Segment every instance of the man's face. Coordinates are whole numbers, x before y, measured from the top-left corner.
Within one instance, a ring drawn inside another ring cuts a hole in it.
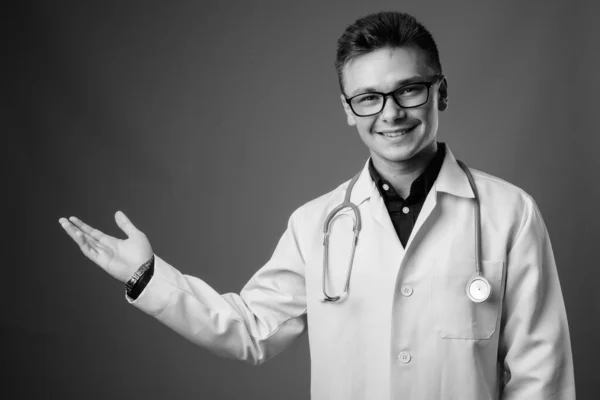
[[[391,96],[387,96],[384,109],[376,115],[364,117],[355,116],[342,95],[342,101],[349,125],[356,126],[360,137],[368,148],[375,162],[400,163],[410,160],[423,151],[435,149],[438,124],[438,110],[445,110],[445,103],[440,101],[440,91],[445,98],[445,81],[431,86],[428,101],[421,106],[404,109],[397,105]],[[413,47],[404,47],[400,48],[384,48],[360,56],[347,63],[342,69],[344,92],[348,98],[367,92],[379,92],[386,93],[412,82],[431,82],[436,75],[436,71],[427,64],[426,54],[420,49]]]

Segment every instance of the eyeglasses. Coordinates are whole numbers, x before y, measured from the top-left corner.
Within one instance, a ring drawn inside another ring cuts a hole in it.
[[[374,115],[379,113],[384,109],[387,97],[391,95],[397,105],[403,108],[412,108],[420,106],[427,103],[431,86],[444,78],[444,75],[436,75],[432,81],[428,82],[416,82],[398,88],[388,93],[374,92],[363,93],[349,98],[345,97],[346,101],[356,116],[364,117]]]

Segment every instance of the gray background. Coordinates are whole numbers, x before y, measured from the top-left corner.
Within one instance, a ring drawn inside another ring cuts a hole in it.
[[[599,58],[596,49],[598,12],[590,3],[563,1],[422,1],[302,2],[110,2],[83,5],[76,2],[24,2],[6,15],[7,47],[4,108],[4,151],[9,163],[5,177],[8,227],[3,234],[7,252],[0,279],[2,386],[10,398],[188,398],[307,399],[309,394],[309,356],[306,336],[278,357],[258,368],[218,357],[191,344],[126,303],[122,287],[84,257],[58,225],[58,217],[74,215],[109,234],[123,237],[112,216],[121,208],[150,239],[156,253],[186,273],[200,277],[221,292],[236,292],[270,256],[294,208],[332,189],[361,168],[368,154],[355,131],[345,124],[333,65],[336,39],[347,25],[367,13],[390,9],[411,12],[431,30],[440,47],[442,63],[449,81],[450,109],[441,116],[439,139],[448,143],[458,159],[522,187],[537,200],[551,235],[570,323],[579,399],[600,398],[594,372],[599,354],[600,299],[597,255],[599,186],[597,107]]]

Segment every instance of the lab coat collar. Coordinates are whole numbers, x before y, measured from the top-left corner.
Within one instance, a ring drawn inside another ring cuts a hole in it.
[[[445,192],[456,196],[468,198],[474,198],[475,196],[468,179],[465,173],[459,165],[456,160],[448,145],[446,143],[446,155],[437,179],[434,185],[435,192]]]
[[[363,168],[357,181],[352,190],[350,201],[354,204],[358,206],[363,202],[368,199],[375,195],[377,188],[374,181],[373,181],[369,172],[369,167],[370,157],[366,162]]]
[[[473,198],[475,197],[468,180],[467,176],[458,164],[448,145],[446,143],[446,154],[441,168],[433,188],[437,192],[445,192],[460,197]],[[357,205],[372,197],[379,196],[377,188],[370,175],[369,168],[370,157],[366,162],[354,187],[351,194],[351,202]]]

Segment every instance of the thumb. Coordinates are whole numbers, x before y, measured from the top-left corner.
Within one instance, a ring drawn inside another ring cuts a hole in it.
[[[117,224],[124,233],[129,237],[138,232],[138,230],[132,223],[125,214],[121,211],[117,211],[115,214],[115,220]]]

